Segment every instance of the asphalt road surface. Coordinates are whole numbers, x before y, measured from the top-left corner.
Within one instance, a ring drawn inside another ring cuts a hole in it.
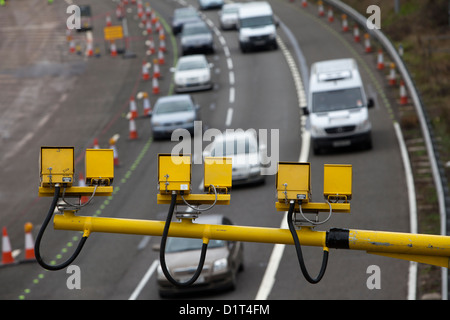
[[[318,230],[327,230],[333,227],[408,232],[409,216],[405,177],[399,147],[392,120],[382,98],[385,78],[375,70],[374,55],[365,55],[362,45],[353,43],[349,34],[342,34],[338,23],[330,24],[323,18],[318,18],[315,6],[301,8],[300,3],[272,0],[271,4],[282,25],[278,29],[280,49],[242,54],[239,49],[236,31],[223,31],[219,28],[217,11],[204,11],[205,19],[213,25],[217,53],[206,56],[213,64],[214,90],[192,94],[201,107],[202,128],[275,130],[279,133],[279,144],[279,161],[299,161],[301,156],[311,164],[311,182],[314,201],[321,201],[323,163],[348,163],[353,165],[353,187],[352,214],[334,214],[330,221]],[[40,146],[49,145],[75,146],[76,173],[84,172],[84,152],[97,138],[101,147],[109,147],[109,139],[114,135],[120,135],[117,145],[120,165],[115,168],[114,195],[106,198],[97,197],[92,205],[81,211],[80,215],[164,220],[168,206],[156,204],[157,153],[169,153],[177,142],[151,140],[150,119],[140,116],[136,122],[139,139],[128,139],[129,124],[126,117],[130,97],[141,91],[152,92],[152,83],[140,80],[142,60],[151,62],[155,56],[146,55],[148,37],[139,22],[135,5],[128,5],[127,19],[130,36],[130,50],[136,54],[135,58],[110,57],[103,39],[103,27],[108,13],[115,25],[115,1],[104,0],[92,2],[94,43],[101,53],[98,58],[70,53],[66,35],[67,3],[63,2],[42,6],[39,1],[15,2],[0,8],[0,56],[5,63],[0,67],[0,176],[0,226],[6,227],[17,261],[23,260],[24,236],[23,225],[30,220],[35,237],[52,199],[36,197],[39,180],[38,163]],[[302,276],[293,246],[277,247],[281,259],[270,259],[275,245],[244,243],[245,270],[238,275],[236,290],[195,296],[194,299],[271,299],[298,300],[323,299],[407,299],[409,262],[345,250],[331,250],[326,274],[320,284],[310,285]],[[67,281],[71,275],[64,270],[53,272],[44,270],[36,263],[21,263],[0,268],[0,299],[159,299],[153,267],[159,256],[151,247],[160,241],[159,237],[112,234],[92,234],[75,263],[81,269],[81,289],[68,290]],[[373,150],[348,150],[316,156],[307,148],[302,151],[304,120],[299,106],[302,90],[294,81],[296,72],[303,77],[309,73],[302,65],[309,67],[315,61],[347,57],[356,58],[368,93],[378,103],[370,112],[373,128]],[[284,214],[275,210],[275,176],[268,176],[265,183],[232,189],[231,206],[216,206],[213,211],[229,216],[235,225],[280,227]],[[160,95],[149,94],[153,105],[157,97],[173,93],[170,69],[179,55],[178,40],[170,34],[170,18],[175,8],[187,5],[198,6],[195,0],[178,1],[154,1],[151,5],[161,18],[166,34],[165,64],[161,66]],[[81,236],[79,232],[55,231],[50,224],[44,237],[41,250],[46,261],[62,262],[71,255]],[[317,274],[322,257],[321,248],[304,248],[305,260],[311,275]],[[369,267],[374,265],[381,269],[381,288],[370,290],[367,285]],[[194,191],[199,192],[203,167],[195,164],[192,173]],[[85,45],[85,33],[73,32],[73,36],[81,46]],[[264,280],[266,272],[273,272],[273,285]],[[193,150],[194,157],[201,157],[201,150]],[[202,141],[202,148],[206,147],[208,141]]]

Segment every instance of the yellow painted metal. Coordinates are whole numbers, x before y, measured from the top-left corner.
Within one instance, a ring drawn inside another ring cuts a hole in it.
[[[114,177],[114,154],[113,149],[86,149],[85,160],[85,179],[87,185],[97,184],[108,185],[112,184]]]
[[[190,204],[195,205],[207,204],[211,204],[215,202],[215,194],[189,194],[183,196],[186,201]],[[216,204],[219,205],[230,205],[230,194],[218,194]],[[171,195],[165,194],[157,194],[157,204],[171,204]],[[177,195],[176,204],[184,204],[184,202],[180,195]]]
[[[326,203],[321,203],[310,202],[302,204],[302,213],[306,213],[329,212],[331,204],[332,213],[350,213],[350,203],[330,203],[330,205]],[[289,211],[289,204],[282,203],[280,202],[276,202],[275,205],[277,211]],[[300,206],[296,202],[295,206],[295,210],[298,211]]]
[[[84,196],[90,196],[95,192],[95,196],[108,196],[112,195],[113,191],[113,186],[98,186],[96,190],[94,186],[89,186],[83,187],[77,186],[73,186],[65,189],[61,188],[60,193],[61,197],[64,191],[65,197],[70,198]],[[39,187],[38,192],[38,197],[53,197],[55,192],[54,188]]]
[[[450,255],[450,237],[418,234],[355,230],[349,230],[349,249],[365,251],[369,253],[432,264],[449,268],[448,262]],[[293,239],[289,230],[285,229],[221,225],[213,225],[192,223],[191,219],[184,219],[180,222],[172,222],[167,236],[174,237],[209,239],[264,243],[293,244]],[[138,220],[130,219],[76,216],[71,212],[65,212],[63,215],[59,214],[54,216],[54,228],[60,230],[67,230],[82,231],[86,234],[96,232],[162,236],[165,221]],[[310,227],[303,227],[297,232],[301,245],[327,248],[326,238],[327,232],[314,230]]]
[[[311,192],[310,181],[310,163],[290,162],[278,162],[278,169],[276,177],[276,181],[277,197],[278,201],[283,203],[287,200],[301,200],[305,202],[309,201]]]
[[[353,250],[363,250],[371,253],[394,254],[398,253],[408,255],[435,256],[450,257],[450,237],[433,235],[402,233],[376,231],[354,230],[350,230],[349,235],[349,248]]]
[[[172,237],[195,238],[204,238],[222,240],[267,243],[293,244],[293,240],[289,230],[285,229],[228,225],[214,225],[193,223],[190,219],[184,219],[180,222],[172,222],[170,226],[168,236]],[[90,217],[76,216],[70,213],[64,213],[63,215],[59,214],[54,216],[54,228],[58,230],[65,230],[84,231],[88,229],[92,232],[117,233],[128,234],[161,236],[166,222],[160,221],[99,217]],[[313,231],[310,227],[305,227],[298,231],[299,238],[302,245],[312,246],[325,247],[326,232],[322,231]]]
[[[222,191],[226,192],[231,189],[232,183],[232,159],[228,157],[204,157],[204,191],[212,192],[210,189],[210,185],[214,185],[217,191]]]
[[[158,154],[158,185],[160,194],[169,194],[173,191],[182,191],[186,194],[190,193],[191,189],[191,155]]]
[[[330,200],[351,200],[352,194],[352,165],[347,165],[325,164],[324,167],[324,189],[323,191],[325,199]]]
[[[74,170],[74,147],[41,147],[39,163],[40,167],[40,183],[41,187],[50,187],[57,183],[71,186],[73,182]]]

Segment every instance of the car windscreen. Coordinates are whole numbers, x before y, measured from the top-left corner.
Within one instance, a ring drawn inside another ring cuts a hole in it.
[[[176,10],[174,15],[176,19],[177,18],[181,18],[194,17],[198,16],[197,11],[196,13],[195,9],[187,9],[185,10]]]
[[[273,23],[272,16],[268,15],[269,16],[261,16],[248,18],[244,18],[240,20],[240,24],[241,28],[253,28],[262,27],[268,25],[272,25]]]
[[[202,239],[186,238],[182,238],[168,237],[166,245],[166,253],[170,253],[187,251],[194,250],[201,250],[203,241]],[[210,240],[208,244],[208,249],[215,248],[224,247],[227,241],[221,240]]]
[[[201,60],[192,60],[190,61],[184,61],[178,65],[178,70],[181,71],[191,70],[207,68],[206,67],[205,61]]]
[[[363,106],[363,101],[362,92],[360,86],[355,88],[320,92],[314,92],[312,95],[312,111],[315,113],[325,112],[336,111],[353,108],[359,108]]]
[[[253,153],[257,152],[257,147],[256,142],[252,141],[247,137],[240,139],[234,139],[222,140],[214,143],[214,146],[211,152],[211,156],[218,157],[225,156],[229,156],[241,154],[246,154]]]
[[[207,25],[198,24],[200,25],[186,25],[184,26],[182,31],[182,35],[186,36],[187,35],[205,34],[209,33],[209,29],[205,26]]]
[[[187,101],[169,101],[165,102],[162,102],[158,103],[155,107],[154,114],[164,114],[178,112],[182,112],[191,111],[193,110],[193,106]]]

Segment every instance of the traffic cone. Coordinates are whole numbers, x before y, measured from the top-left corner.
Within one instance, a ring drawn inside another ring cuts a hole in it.
[[[370,39],[370,35],[367,33],[366,32],[364,36],[365,40],[365,52],[368,53],[372,52],[372,49]]]
[[[145,61],[143,61],[142,68],[142,78],[145,82],[146,81],[150,79],[149,70],[148,71],[149,67],[149,64]]]
[[[79,187],[85,187],[86,185],[84,177],[82,173],[79,173],[79,177],[78,184]],[[88,202],[89,198],[88,196],[81,196],[80,199],[80,204],[82,205]]]
[[[377,57],[377,69],[379,70],[383,70],[384,68],[384,58],[382,49],[379,49]]]
[[[152,11],[151,16],[151,22],[154,26],[155,25],[157,21],[157,17],[155,11]]]
[[[396,84],[396,73],[395,64],[393,63],[391,63],[390,66],[389,80],[389,85],[391,86],[395,86]]]
[[[153,78],[152,84],[153,94],[159,94],[160,92],[159,87],[159,83],[157,78]]]
[[[76,51],[76,47],[75,42],[72,38],[70,41],[69,48],[70,53],[75,53]]]
[[[151,114],[152,108],[151,110],[151,105],[148,94],[145,91],[143,94],[143,106],[144,116],[148,116]]]
[[[112,23],[110,15],[108,14],[106,17],[106,26],[108,27],[112,26]]]
[[[159,31],[159,39],[161,40],[165,40],[165,33],[163,28],[162,27]]]
[[[160,50],[158,52],[158,64],[162,65],[165,64],[164,52]]]
[[[152,32],[152,27],[151,22],[152,21],[148,20],[146,22],[146,28],[147,34],[151,34]]]
[[[342,17],[342,32],[348,32],[349,28],[348,25],[347,16],[346,14],[342,14],[341,19]]]
[[[159,33],[159,32],[162,27],[158,17],[156,17],[155,28],[158,33]]]
[[[133,119],[138,117],[138,113],[136,103],[134,98],[132,97],[131,96],[129,105],[130,107],[130,114]]]
[[[400,105],[404,105],[408,104],[408,99],[405,84],[403,80],[400,83]]]
[[[302,7],[305,8],[306,8],[308,4],[307,1],[308,0],[302,0]]]
[[[96,137],[94,140],[94,144],[93,149],[100,149],[99,142],[98,144],[98,140]]]
[[[12,251],[10,241],[7,232],[6,227],[3,227],[2,247],[2,265],[10,264],[15,263],[15,261],[12,255]]]
[[[117,48],[114,40],[111,41],[110,49],[110,53],[112,57],[116,57],[117,55]]]
[[[134,118],[130,115],[128,116],[129,120],[129,138],[130,140],[134,140],[138,138],[138,135]]]
[[[328,20],[331,24],[334,20],[334,15],[333,11],[331,7],[329,7],[327,15],[328,16]]]
[[[27,223],[26,223],[24,227],[25,233],[25,261],[28,261],[35,260],[34,243],[33,237],[31,232],[33,228],[33,225],[29,222]]]
[[[86,51],[86,56],[88,57],[92,57],[94,54],[93,45],[91,41],[88,41]]]
[[[150,18],[151,16],[152,9],[151,8],[149,3],[146,3],[145,8],[145,13],[147,18]]]
[[[318,2],[318,14],[320,17],[324,16],[324,11],[323,2],[320,0]]]
[[[153,70],[153,78],[160,78],[161,74],[160,75],[159,61],[156,59],[154,59]]]
[[[147,46],[148,44],[149,49],[147,54],[150,55],[154,54],[156,50],[155,51],[155,47],[154,42],[152,37],[150,37],[150,39],[146,41]]]
[[[114,165],[116,166],[120,165],[120,163],[118,153],[116,146],[117,137],[115,136],[109,139],[110,149],[113,149]]]
[[[355,42],[359,43],[360,41],[360,34],[359,27],[356,25],[355,25],[353,30],[354,42]]]
[[[162,53],[166,52],[166,46],[165,41],[164,39],[160,39],[159,44],[159,52],[163,52]],[[164,58],[163,55],[162,58]]]

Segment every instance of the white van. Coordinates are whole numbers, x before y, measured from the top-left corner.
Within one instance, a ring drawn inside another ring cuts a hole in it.
[[[239,30],[239,44],[242,52],[247,52],[250,48],[267,47],[277,49],[278,47],[276,40],[277,33],[276,32],[276,28],[278,24],[273,15],[272,9],[269,3],[264,1],[256,1],[254,2],[245,3],[240,6],[238,13],[238,22],[237,26]]]
[[[373,99],[367,99],[355,59],[339,59],[318,62],[314,63],[311,68],[309,88],[309,105],[305,111],[309,116],[309,122],[313,148],[315,155],[325,148],[336,148],[357,145],[370,149],[372,145],[371,134],[371,124],[369,117],[368,108],[373,107]]]

